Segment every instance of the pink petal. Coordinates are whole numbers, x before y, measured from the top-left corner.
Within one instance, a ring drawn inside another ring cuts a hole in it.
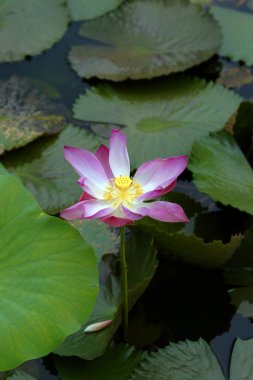
[[[114,211],[114,209],[111,202],[103,200],[92,199],[85,202],[85,204],[84,217],[88,219],[99,218],[106,216],[110,214]]]
[[[138,168],[134,176],[134,179],[138,181],[144,186],[150,181],[160,167],[163,165],[164,159],[158,158],[153,160],[143,163],[139,168]]]
[[[100,188],[102,187],[97,186],[97,184],[87,178],[82,177],[77,181],[80,186],[81,186],[83,190],[93,198],[102,199],[104,199],[104,191],[105,189]]]
[[[129,177],[130,173],[130,166],[127,148],[126,145],[126,137],[122,131],[118,129],[114,129],[111,133],[110,139],[109,162],[112,171],[115,177],[119,177],[120,175]]]
[[[72,166],[77,173],[82,177],[88,178],[90,180],[94,183],[96,183],[98,187],[105,188],[108,183],[108,179],[100,162],[98,158],[92,153],[86,150],[68,146],[64,146],[64,152],[65,158]]]
[[[110,167],[109,162],[109,150],[106,146],[102,144],[95,153],[100,162],[101,163],[108,178],[109,179],[115,178]]]
[[[110,216],[108,217],[100,218],[100,220],[109,225],[113,227],[120,227],[127,224],[131,224],[133,223],[132,220],[128,219],[125,219],[112,216]]]
[[[84,204],[87,202],[85,201],[81,201],[68,208],[61,211],[60,216],[64,219],[69,220],[80,219],[84,218]]]
[[[157,220],[167,222],[187,222],[189,221],[183,210],[181,206],[175,203],[166,202],[162,201],[156,201],[158,202],[133,204],[129,207],[122,206],[123,211],[127,218],[134,220],[138,220],[146,216],[150,217]]]
[[[155,190],[144,193],[136,199],[137,202],[141,202],[140,201],[153,199],[159,197],[160,197],[165,194],[172,190],[176,185],[176,180],[173,182],[168,186],[164,188],[160,186],[156,189]]]
[[[90,219],[103,217],[108,215],[112,213],[114,210],[111,203],[107,201],[105,201],[94,199],[89,199],[91,200],[82,201],[62,211],[60,215],[63,218],[68,220],[79,219]]]
[[[94,199],[92,196],[84,191],[79,199],[79,202],[91,199]]]
[[[145,193],[155,190],[160,186],[163,188],[165,188],[172,184],[183,171],[186,167],[188,160],[187,156],[180,156],[176,157],[172,157],[164,159],[159,158],[145,163],[138,168],[134,177],[134,180],[140,182],[143,188]]]
[[[189,220],[184,212],[184,211],[181,206],[175,203],[166,202],[162,201],[156,201],[158,202],[154,202],[145,204],[146,205],[144,206],[149,208],[148,216],[154,219],[165,222],[181,222],[185,223],[190,221]]]
[[[126,207],[122,205],[122,209],[126,217],[132,220],[137,220],[141,219],[148,214],[149,210],[150,209],[146,208],[145,207],[146,204],[142,203],[138,204],[131,204],[131,209],[128,205],[128,207]]]

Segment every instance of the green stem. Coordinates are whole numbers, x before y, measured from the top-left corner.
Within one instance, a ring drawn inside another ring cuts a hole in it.
[[[127,269],[125,253],[125,226],[121,227],[121,247],[120,251],[121,265],[121,285],[123,300],[122,314],[123,320],[123,337],[125,341],[127,340],[128,320],[128,288],[127,273]]]

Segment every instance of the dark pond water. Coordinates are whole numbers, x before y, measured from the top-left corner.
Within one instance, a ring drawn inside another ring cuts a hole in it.
[[[226,286],[223,281],[222,270],[206,271],[192,268],[171,266],[165,264],[160,266],[148,290],[134,308],[130,315],[130,334],[135,334],[136,320],[144,318],[158,328],[160,336],[156,344],[162,347],[170,341],[176,341],[188,339],[197,340],[200,336],[208,341],[218,358],[227,378],[228,374],[229,360],[232,346],[236,337],[246,338],[253,337],[253,326],[251,321],[235,313],[235,308],[231,305]],[[69,25],[69,30],[59,43],[48,51],[36,57],[17,63],[0,65],[0,79],[5,79],[13,75],[30,78],[44,82],[53,87],[60,95],[59,101],[64,103],[71,113],[71,107],[77,96],[87,88],[88,83],[79,78],[70,67],[67,60],[67,55],[70,46],[83,43],[83,39],[79,38],[77,34],[79,23]],[[215,57],[204,64],[189,71],[189,73],[213,79],[218,77],[223,67],[239,67],[237,65],[219,57]],[[38,361],[40,374],[38,379],[51,380],[58,378],[54,367],[51,356]],[[233,89],[247,99],[253,99],[253,83]],[[228,2],[229,6],[236,7],[236,3]],[[241,6],[247,11],[247,5]]]

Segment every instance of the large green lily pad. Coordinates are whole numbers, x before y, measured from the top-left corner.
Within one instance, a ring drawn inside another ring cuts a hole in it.
[[[130,155],[130,160],[133,168],[144,162],[157,157],[165,157],[172,155],[189,154],[194,140],[206,135],[211,131],[221,130],[226,122],[239,106],[241,100],[239,96],[217,84],[207,83],[203,80],[180,76],[174,76],[166,79],[142,83],[135,83],[130,86],[126,84],[120,84],[112,86],[104,85],[92,88],[77,100],[74,106],[74,113],[76,118],[88,121],[124,125],[128,126],[124,130],[128,138],[128,148]]]
[[[86,245],[78,232],[65,221],[44,214],[38,206],[32,195],[24,188],[20,180],[13,175],[0,174],[0,200],[1,204],[0,225],[0,274],[1,279],[0,288],[0,370],[7,370],[15,367],[29,359],[46,355],[64,340],[66,336],[76,331],[88,318],[93,308],[97,293],[98,279],[95,255],[92,249]]]
[[[55,214],[67,207],[77,202],[82,193],[82,189],[76,183],[78,176],[64,158],[64,145],[70,145],[95,151],[100,144],[100,139],[85,130],[70,125],[66,128],[56,137],[49,139],[42,139],[35,142],[34,143],[3,158],[3,162],[8,169],[18,174],[27,188],[32,192],[43,210],[51,214]]]
[[[222,132],[218,134],[204,138],[194,144],[190,159],[189,167],[193,174],[194,182],[199,190],[207,194],[216,201],[219,201],[226,205],[230,205],[241,210],[253,214],[253,171],[234,139],[229,133]]]
[[[63,0],[1,0],[0,5],[0,62],[6,62],[15,61],[23,59],[27,55],[33,55],[41,53],[44,50],[49,48],[57,41],[61,38],[67,29],[68,21],[68,13]]]
[[[222,32],[223,36],[221,49],[220,54],[227,56],[234,60],[243,60],[246,64],[251,65],[253,64],[253,46],[252,42],[253,38],[253,15],[249,13],[241,12],[240,11],[216,6],[212,6],[211,11],[215,18],[219,22]]]
[[[118,6],[124,1],[122,0],[106,0],[100,1],[88,0],[82,1],[84,0],[68,0],[68,6],[71,17],[74,21],[86,20],[95,18],[100,16],[112,10]]]
[[[88,78],[96,77],[118,81],[129,78],[134,79],[149,78],[184,70],[206,60],[219,50],[221,35],[219,25],[208,12],[186,0],[130,0],[114,11],[96,20],[83,24],[80,30],[81,36],[94,40],[93,44],[72,47],[69,56],[72,66],[80,76]]]
[[[13,76],[7,80],[0,81],[0,154],[11,149],[23,146],[39,137],[39,136],[53,134],[58,132],[65,126],[65,118],[62,113],[63,109],[47,98],[33,85],[32,81],[25,78],[20,78]]]

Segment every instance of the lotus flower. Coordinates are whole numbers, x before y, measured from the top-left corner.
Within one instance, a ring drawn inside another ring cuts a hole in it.
[[[95,154],[83,149],[67,146],[64,149],[65,158],[80,176],[78,183],[84,191],[79,202],[61,212],[61,217],[68,220],[77,219],[92,219],[97,218],[111,226],[118,227],[131,223],[146,216],[165,222],[187,222],[188,219],[183,210],[178,204],[162,201],[146,202],[163,195],[171,190],[175,187],[177,178],[183,171],[187,164],[187,156],[181,156],[165,158],[158,158],[147,162],[141,165],[137,170],[134,176],[130,178],[130,166],[128,153],[126,143],[126,137],[121,130],[117,129],[111,131],[109,150],[106,146],[101,145]]]

